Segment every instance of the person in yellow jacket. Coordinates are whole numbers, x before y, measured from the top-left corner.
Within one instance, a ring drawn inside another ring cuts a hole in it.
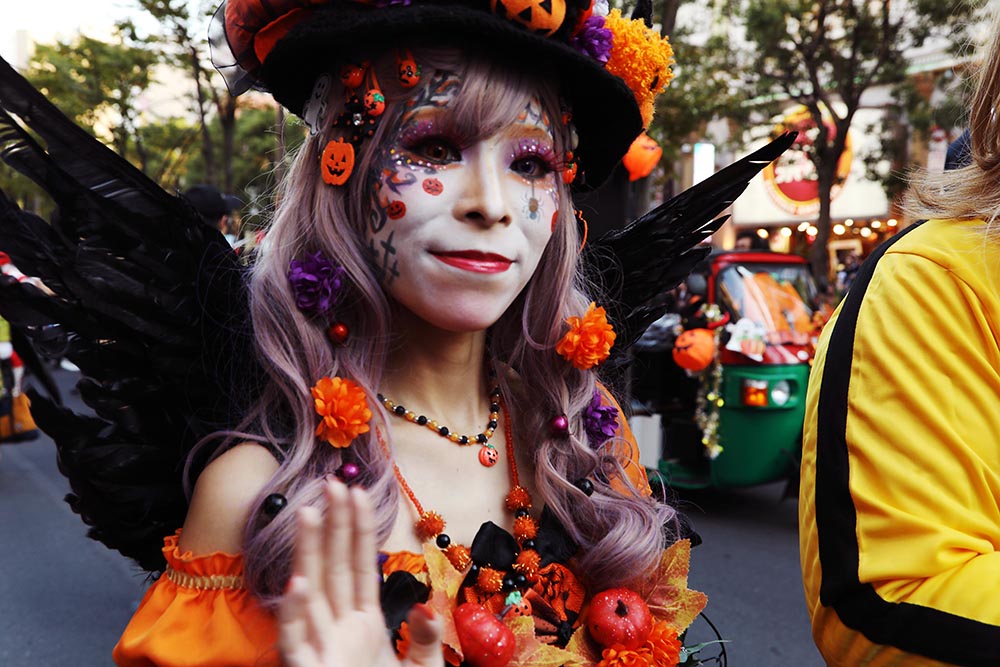
[[[992,108],[1000,97],[1000,22],[981,66],[971,110],[971,165],[954,171],[914,178],[908,198],[909,212],[928,221],[913,226],[873,253],[860,270],[846,298],[823,332],[810,381],[805,422],[800,503],[800,537],[804,587],[816,645],[830,667],[960,665],[970,667],[1000,666],[1000,253],[996,252],[1000,237],[1000,131]]]

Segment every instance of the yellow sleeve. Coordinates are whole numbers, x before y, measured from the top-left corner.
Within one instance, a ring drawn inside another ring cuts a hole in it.
[[[116,664],[125,667],[280,667],[280,658],[276,647],[277,629],[274,617],[262,608],[244,587],[242,556],[219,553],[203,556],[181,553],[177,547],[179,532],[165,539],[164,553],[168,563],[168,569],[148,590],[114,650],[113,655]]]
[[[974,665],[996,664],[1000,651],[1000,359],[997,340],[998,309],[993,292],[981,284],[970,285],[960,269],[908,252],[891,252],[882,257],[859,306],[852,312],[847,300],[824,332],[810,381],[803,446],[800,533],[804,586],[817,646],[831,667],[877,666],[910,667],[953,664]]]

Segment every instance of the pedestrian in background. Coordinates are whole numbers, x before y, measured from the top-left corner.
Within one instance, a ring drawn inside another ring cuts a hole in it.
[[[198,184],[182,192],[182,197],[192,204],[206,224],[219,230],[224,235],[231,246],[235,246],[238,239],[238,224],[232,214],[243,206],[243,202],[233,195],[224,194],[216,187],[205,184]]]
[[[847,296],[823,332],[810,380],[805,422],[800,503],[800,541],[805,593],[817,646],[831,667],[960,665],[974,667],[1000,664],[1000,433],[1000,125],[995,111],[1000,94],[1000,15],[982,61],[970,107],[970,164],[949,172],[913,176],[908,196],[908,213],[928,221],[912,226],[875,251],[859,270]]]

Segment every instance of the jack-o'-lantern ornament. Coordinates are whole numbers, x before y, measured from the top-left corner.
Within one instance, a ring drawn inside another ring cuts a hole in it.
[[[379,88],[372,88],[367,91],[364,101],[364,106],[365,110],[370,116],[375,117],[381,115],[385,109],[385,97]]]
[[[412,88],[419,82],[421,74],[421,69],[411,54],[408,51],[398,57],[397,64],[397,75],[401,86],[405,88]]]
[[[324,182],[330,185],[340,186],[346,183],[352,173],[355,161],[355,153],[353,145],[342,138],[328,142],[321,157],[321,173]]]
[[[683,369],[695,372],[703,370],[712,362],[716,352],[714,333],[707,329],[700,328],[683,331],[675,340],[672,355],[675,363]]]
[[[340,72],[340,79],[344,86],[349,89],[356,89],[362,85],[366,73],[367,65],[359,65],[350,63],[343,66]]]
[[[566,0],[491,0],[491,9],[494,13],[524,26],[530,30],[543,36],[550,36],[560,28],[566,16]]]

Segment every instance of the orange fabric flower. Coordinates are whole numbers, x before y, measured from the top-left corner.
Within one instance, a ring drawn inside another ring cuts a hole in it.
[[[596,667],[667,667],[653,661],[653,655],[651,650],[645,647],[635,650],[626,650],[622,644],[615,644],[614,646],[604,649],[602,653],[602,660],[597,663]]]
[[[316,428],[316,436],[337,448],[347,447],[355,437],[370,430],[368,424],[372,415],[367,405],[366,395],[360,387],[350,380],[337,377],[323,377],[310,389],[315,403],[315,409],[321,419]]]
[[[654,665],[658,667],[674,667],[679,663],[682,644],[679,640],[677,631],[664,621],[656,621],[649,637],[643,647],[651,651]]]
[[[607,320],[605,309],[591,302],[583,317],[570,317],[566,320],[570,328],[557,345],[556,351],[580,370],[587,370],[607,359],[616,337],[615,331]]]

